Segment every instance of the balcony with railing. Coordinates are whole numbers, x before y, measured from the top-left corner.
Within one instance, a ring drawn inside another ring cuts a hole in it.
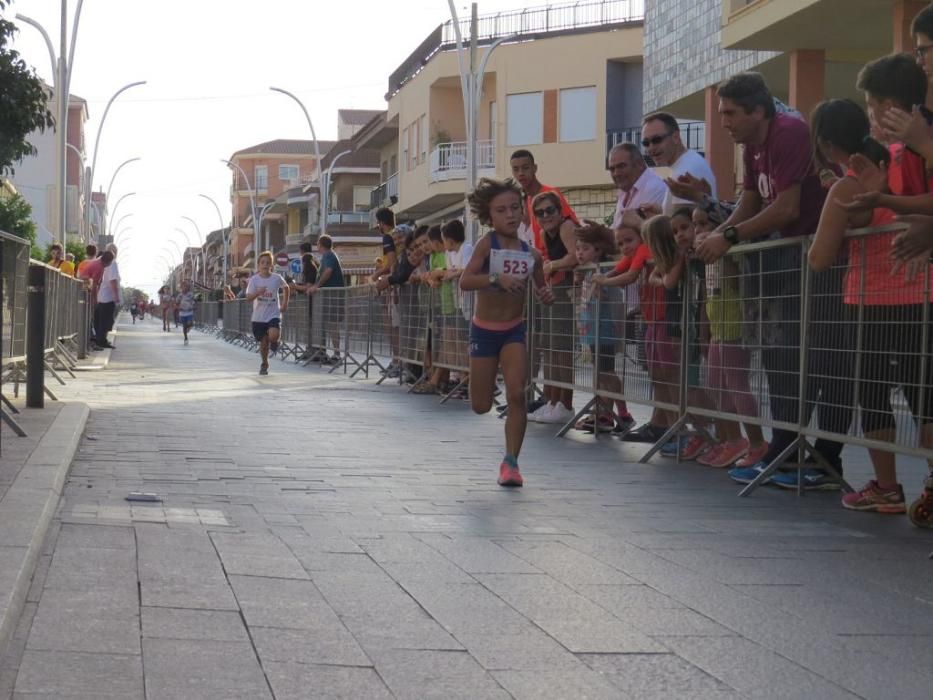
[[[643,21],[645,14],[645,0],[581,0],[577,2],[560,3],[478,16],[477,43],[483,45],[504,37],[513,37],[517,40],[528,40],[555,33],[578,33],[622,26]],[[456,34],[452,20],[437,27],[389,77],[387,97],[391,97],[406,83],[419,73],[433,56],[440,51],[450,50],[456,46]],[[460,19],[460,30],[465,44],[470,42],[470,17]]]
[[[430,154],[430,178],[433,183],[455,179],[465,179],[467,175],[467,142],[439,143]],[[491,140],[477,140],[476,146],[477,171],[495,171],[495,142]]]
[[[371,191],[370,204],[371,210],[384,206],[390,206],[398,201],[399,192],[398,183],[398,173],[394,173],[385,181]]]
[[[329,211],[327,215],[327,222],[328,226],[335,225],[353,224],[355,225],[364,224],[368,226],[370,218],[368,212],[333,211]]]
[[[705,152],[705,143],[706,125],[704,121],[678,120],[682,142],[686,148],[696,151],[703,156]],[[641,125],[618,130],[607,131],[607,155],[614,146],[626,142],[634,143],[640,146],[641,138]],[[649,165],[654,166],[650,159],[646,156]]]

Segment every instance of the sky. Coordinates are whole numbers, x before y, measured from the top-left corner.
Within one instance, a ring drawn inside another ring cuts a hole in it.
[[[447,0],[309,0],[268,0],[248,2],[241,0],[85,0],[79,24],[72,71],[71,93],[88,100],[89,114],[85,135],[89,166],[100,119],[109,97],[126,83],[145,80],[148,84],[125,91],[114,101],[101,134],[93,190],[107,189],[116,168],[128,158],[143,158],[120,169],[111,192],[113,222],[131,213],[121,224],[119,261],[124,284],[153,292],[167,273],[166,257],[178,263],[177,249],[199,241],[195,226],[181,217],[194,218],[202,237],[221,226],[215,209],[198,194],[206,194],[217,202],[227,226],[230,218],[230,172],[221,161],[240,149],[277,138],[310,139],[310,133],[300,107],[287,97],[268,90],[272,84],[294,92],[307,106],[319,140],[335,140],[339,108],[384,109],[388,75],[450,14]],[[24,14],[44,25],[58,51],[62,0],[15,0],[4,15]],[[12,45],[43,79],[51,84],[53,76],[48,51],[38,31],[19,22],[20,31]],[[522,8],[520,0],[479,0],[479,14]],[[454,3],[461,18],[469,16],[469,4],[459,0]],[[68,0],[69,35],[77,0]],[[130,191],[137,194],[126,198],[114,212],[113,204]]]

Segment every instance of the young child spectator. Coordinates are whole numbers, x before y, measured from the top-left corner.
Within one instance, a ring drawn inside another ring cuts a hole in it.
[[[609,273],[593,275],[594,285],[609,287],[627,287],[641,281],[638,288],[642,321],[647,325],[643,342],[653,397],[659,402],[674,403],[671,393],[671,378],[667,372],[669,352],[655,342],[668,342],[666,331],[663,327],[655,329],[655,321],[664,317],[664,295],[661,289],[647,284],[647,279],[653,268],[650,249],[643,241],[639,230],[626,226],[616,228],[616,240],[622,252],[622,257]],[[624,441],[654,443],[662,437],[667,429],[676,419],[676,413],[658,408],[654,409],[650,420],[635,430],[634,421],[624,402],[619,411],[619,422],[627,428],[622,437]]]
[[[501,181],[482,177],[469,197],[470,208],[480,222],[493,229],[477,242],[473,255],[460,280],[461,290],[476,291],[474,315],[470,333],[470,396],[473,410],[481,415],[491,410],[497,374],[501,371],[505,382],[508,411],[505,427],[506,449],[499,470],[498,483],[503,486],[519,487],[523,485],[518,459],[527,426],[526,399],[527,359],[525,308],[526,285],[531,278],[537,298],[544,304],[553,303],[553,296],[544,279],[542,256],[517,237],[522,218],[522,192],[512,180]]]
[[[444,343],[448,350],[448,361],[455,367],[467,368],[468,363],[467,353],[469,328],[468,323],[472,310],[472,297],[459,289],[459,280],[472,255],[473,247],[471,243],[465,241],[465,231],[463,223],[456,219],[443,224],[441,231],[446,255],[446,268],[443,274],[441,284],[441,311],[445,314],[444,329]],[[466,397],[465,383],[469,375],[454,373],[454,382],[464,387],[461,396]]]
[[[439,290],[446,270],[447,258],[440,224],[428,228],[427,237],[428,272],[423,279],[425,285],[420,300],[422,308],[427,308],[431,298],[436,300],[433,310],[433,328],[428,328],[428,343],[425,358],[425,369],[429,380],[416,386],[411,393],[426,394],[437,393],[449,379],[449,370],[442,367],[434,367],[433,363],[436,358],[442,364],[449,364],[443,337],[446,316],[453,312],[452,308],[445,309],[442,305],[443,300],[437,292],[431,292],[427,290]]]
[[[616,252],[615,234],[609,227],[585,220],[584,225],[575,229],[575,252],[578,266],[591,268],[584,271],[577,287],[580,293],[578,320],[581,343],[589,348],[597,373],[597,385],[600,390],[618,395],[622,393],[622,383],[615,370],[618,335],[617,315],[622,307],[623,295],[619,287],[593,284],[593,279],[597,272],[595,266],[608,261]],[[616,434],[623,434],[635,423],[628,413],[626,402],[616,399],[619,418],[612,412],[612,400],[600,397],[596,403],[596,411],[591,415],[577,422],[576,429],[591,432],[610,432]],[[627,422],[621,416],[628,416]]]
[[[644,240],[650,249],[655,266],[649,278],[649,284],[665,289],[665,317],[661,322],[665,327],[667,337],[661,341],[668,346],[663,351],[667,366],[663,371],[670,384],[672,403],[679,403],[681,344],[686,342],[688,402],[702,408],[712,408],[705,390],[701,389],[699,379],[701,338],[700,333],[703,314],[701,295],[705,288],[703,264],[692,258],[694,235],[691,208],[683,207],[674,211],[671,216],[656,216],[647,221],[643,229]],[[679,454],[681,460],[694,460],[713,447],[705,435],[697,434],[686,439],[678,438],[664,446],[661,453],[669,457]],[[694,426],[705,428],[705,420],[694,418]]]
[[[709,344],[707,354],[707,388],[713,405],[720,411],[754,418],[758,416],[757,404],[749,385],[750,355],[742,343],[743,310],[739,283],[741,271],[736,258],[727,254],[717,262],[706,267],[706,292],[705,303],[709,334]],[[717,436],[722,441],[697,460],[700,464],[720,468],[732,466],[749,467],[760,461],[767,452],[768,446],[764,439],[761,426],[755,423],[743,423],[748,440],[743,439],[737,425],[732,420],[717,421]],[[716,228],[705,210],[696,207],[691,213],[697,242]]]

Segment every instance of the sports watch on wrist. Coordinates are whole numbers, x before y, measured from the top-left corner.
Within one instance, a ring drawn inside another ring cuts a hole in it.
[[[490,286],[494,287],[498,286],[499,278],[498,273],[490,273],[489,276],[489,280]]]
[[[736,226],[729,226],[723,230],[723,236],[726,241],[731,245],[739,244],[739,234],[738,230]]]

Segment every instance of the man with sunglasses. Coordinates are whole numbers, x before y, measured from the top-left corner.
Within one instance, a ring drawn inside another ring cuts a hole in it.
[[[677,182],[680,177],[690,176],[708,182],[711,188],[710,197],[716,198],[716,185],[715,178],[709,165],[699,153],[688,148],[683,144],[678,123],[674,116],[665,112],[657,112],[644,117],[641,144],[646,154],[656,165],[671,168],[670,180]],[[662,204],[663,214],[670,215],[677,206],[685,204],[693,207],[693,202],[674,196],[669,189]]]

